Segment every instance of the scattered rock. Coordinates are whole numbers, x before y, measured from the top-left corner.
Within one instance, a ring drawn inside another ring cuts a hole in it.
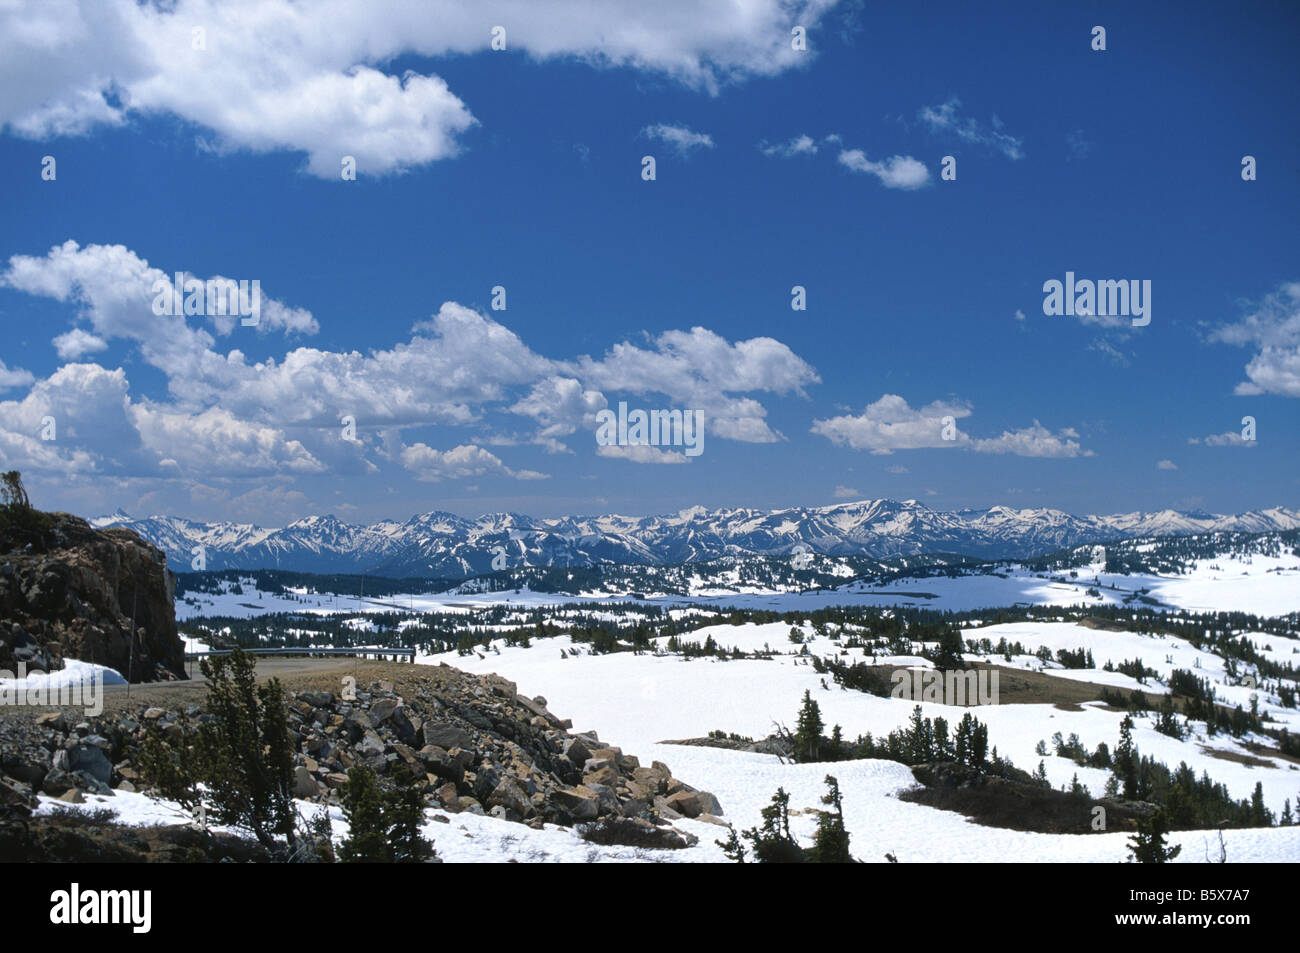
[[[319,793],[319,784],[305,766],[297,766],[294,770],[293,793],[296,798],[309,799],[316,797]]]
[[[583,785],[576,788],[558,790],[553,796],[552,800],[566,814],[575,821],[594,820],[599,814],[599,799],[595,793]]]
[[[399,701],[395,699],[380,699],[371,705],[369,713],[371,727],[378,727],[391,718],[398,707]]]
[[[94,745],[75,744],[55,752],[52,763],[53,769],[70,773],[83,772],[103,784],[107,784],[111,778],[113,765],[102,749]]]
[[[507,777],[501,780],[493,790],[487,801],[490,807],[501,806],[511,811],[520,818],[525,818],[534,813],[533,805],[512,779]]]
[[[472,740],[467,732],[451,724],[441,721],[426,721],[423,726],[423,739],[425,744],[437,746],[447,750],[454,748],[467,748]]]
[[[691,791],[681,790],[667,798],[667,804],[669,808],[681,815],[690,818],[695,818],[704,812],[698,795]]]

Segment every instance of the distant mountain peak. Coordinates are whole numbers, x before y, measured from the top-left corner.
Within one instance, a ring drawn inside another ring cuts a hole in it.
[[[132,521],[133,517],[118,506],[111,514],[95,517],[86,520],[92,527],[99,528],[115,525],[121,525]]]
[[[670,515],[534,518],[515,513],[495,513],[469,518],[439,511],[366,525],[348,523],[331,514],[305,517],[277,530],[233,522],[201,523],[168,516],[136,520],[119,511],[95,525],[126,525],[167,552],[174,567],[186,572],[195,546],[204,545],[208,568],[276,568],[310,572],[362,572],[390,576],[462,576],[492,572],[494,559],[504,547],[508,566],[589,566],[603,563],[674,564],[732,556],[788,554],[802,545],[823,553],[881,558],[943,552],[986,558],[1023,558],[1073,546],[1142,537],[1221,531],[1260,533],[1300,528],[1300,512],[1279,506],[1233,516],[1171,510],[1078,517],[1052,508],[1018,509],[1004,505],[957,511],[935,510],[918,501],[881,499],[769,510],[691,506]]]

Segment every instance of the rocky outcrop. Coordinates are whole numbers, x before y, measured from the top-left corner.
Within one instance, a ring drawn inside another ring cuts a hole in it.
[[[425,792],[430,804],[454,812],[484,813],[515,821],[568,825],[612,816],[660,821],[722,813],[716,797],[677,780],[662,762],[643,767],[637,758],[600,740],[594,731],[570,734],[571,723],[550,713],[545,698],[520,694],[515,683],[496,675],[474,676],[445,665],[412,670],[397,683],[380,680],[348,701],[330,692],[298,692],[291,697],[289,719],[299,747],[296,783],[301,797],[336,802],[348,769],[358,761],[400,783],[413,783]]]
[[[793,741],[788,734],[773,734],[757,741],[748,738],[711,736],[698,738],[665,740],[659,743],[696,747],[712,747],[728,750],[775,755],[782,759],[792,758],[793,748]]]
[[[65,657],[105,665],[138,682],[183,676],[183,645],[176,631],[173,598],[175,581],[160,550],[125,528],[94,529],[81,518],[65,513],[46,514],[39,535],[9,533],[0,524],[0,668],[14,673],[21,661],[28,671],[59,669]]]

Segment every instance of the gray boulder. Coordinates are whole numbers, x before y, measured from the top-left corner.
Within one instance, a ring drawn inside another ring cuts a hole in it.
[[[100,747],[90,744],[75,744],[55,752],[52,761],[52,769],[71,774],[81,772],[107,786],[112,774],[112,763]]]
[[[471,747],[472,740],[469,734],[451,723],[430,720],[424,723],[422,727],[423,740],[425,745],[434,745],[449,751],[454,748],[467,749]]]

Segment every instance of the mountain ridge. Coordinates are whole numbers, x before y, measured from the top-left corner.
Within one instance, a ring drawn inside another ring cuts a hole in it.
[[[1070,546],[1119,539],[1221,531],[1265,532],[1300,528],[1300,511],[1277,506],[1228,516],[1171,510],[1078,516],[1050,508],[1016,509],[1004,506],[954,511],[934,510],[915,500],[881,499],[772,510],[689,507],[672,514],[631,517],[613,514],[542,519],[514,513],[494,513],[472,518],[436,511],[366,525],[349,523],[331,514],[308,516],[278,528],[226,521],[201,522],[173,516],[131,517],[121,511],[89,521],[94,527],[126,526],[164,551],[174,570],[189,571],[200,552],[206,569],[276,568],[307,572],[364,572],[382,575],[459,577],[524,566],[588,566],[600,563],[677,564],[735,555],[780,555],[801,551],[882,558],[939,551],[993,559],[1030,557]]]

